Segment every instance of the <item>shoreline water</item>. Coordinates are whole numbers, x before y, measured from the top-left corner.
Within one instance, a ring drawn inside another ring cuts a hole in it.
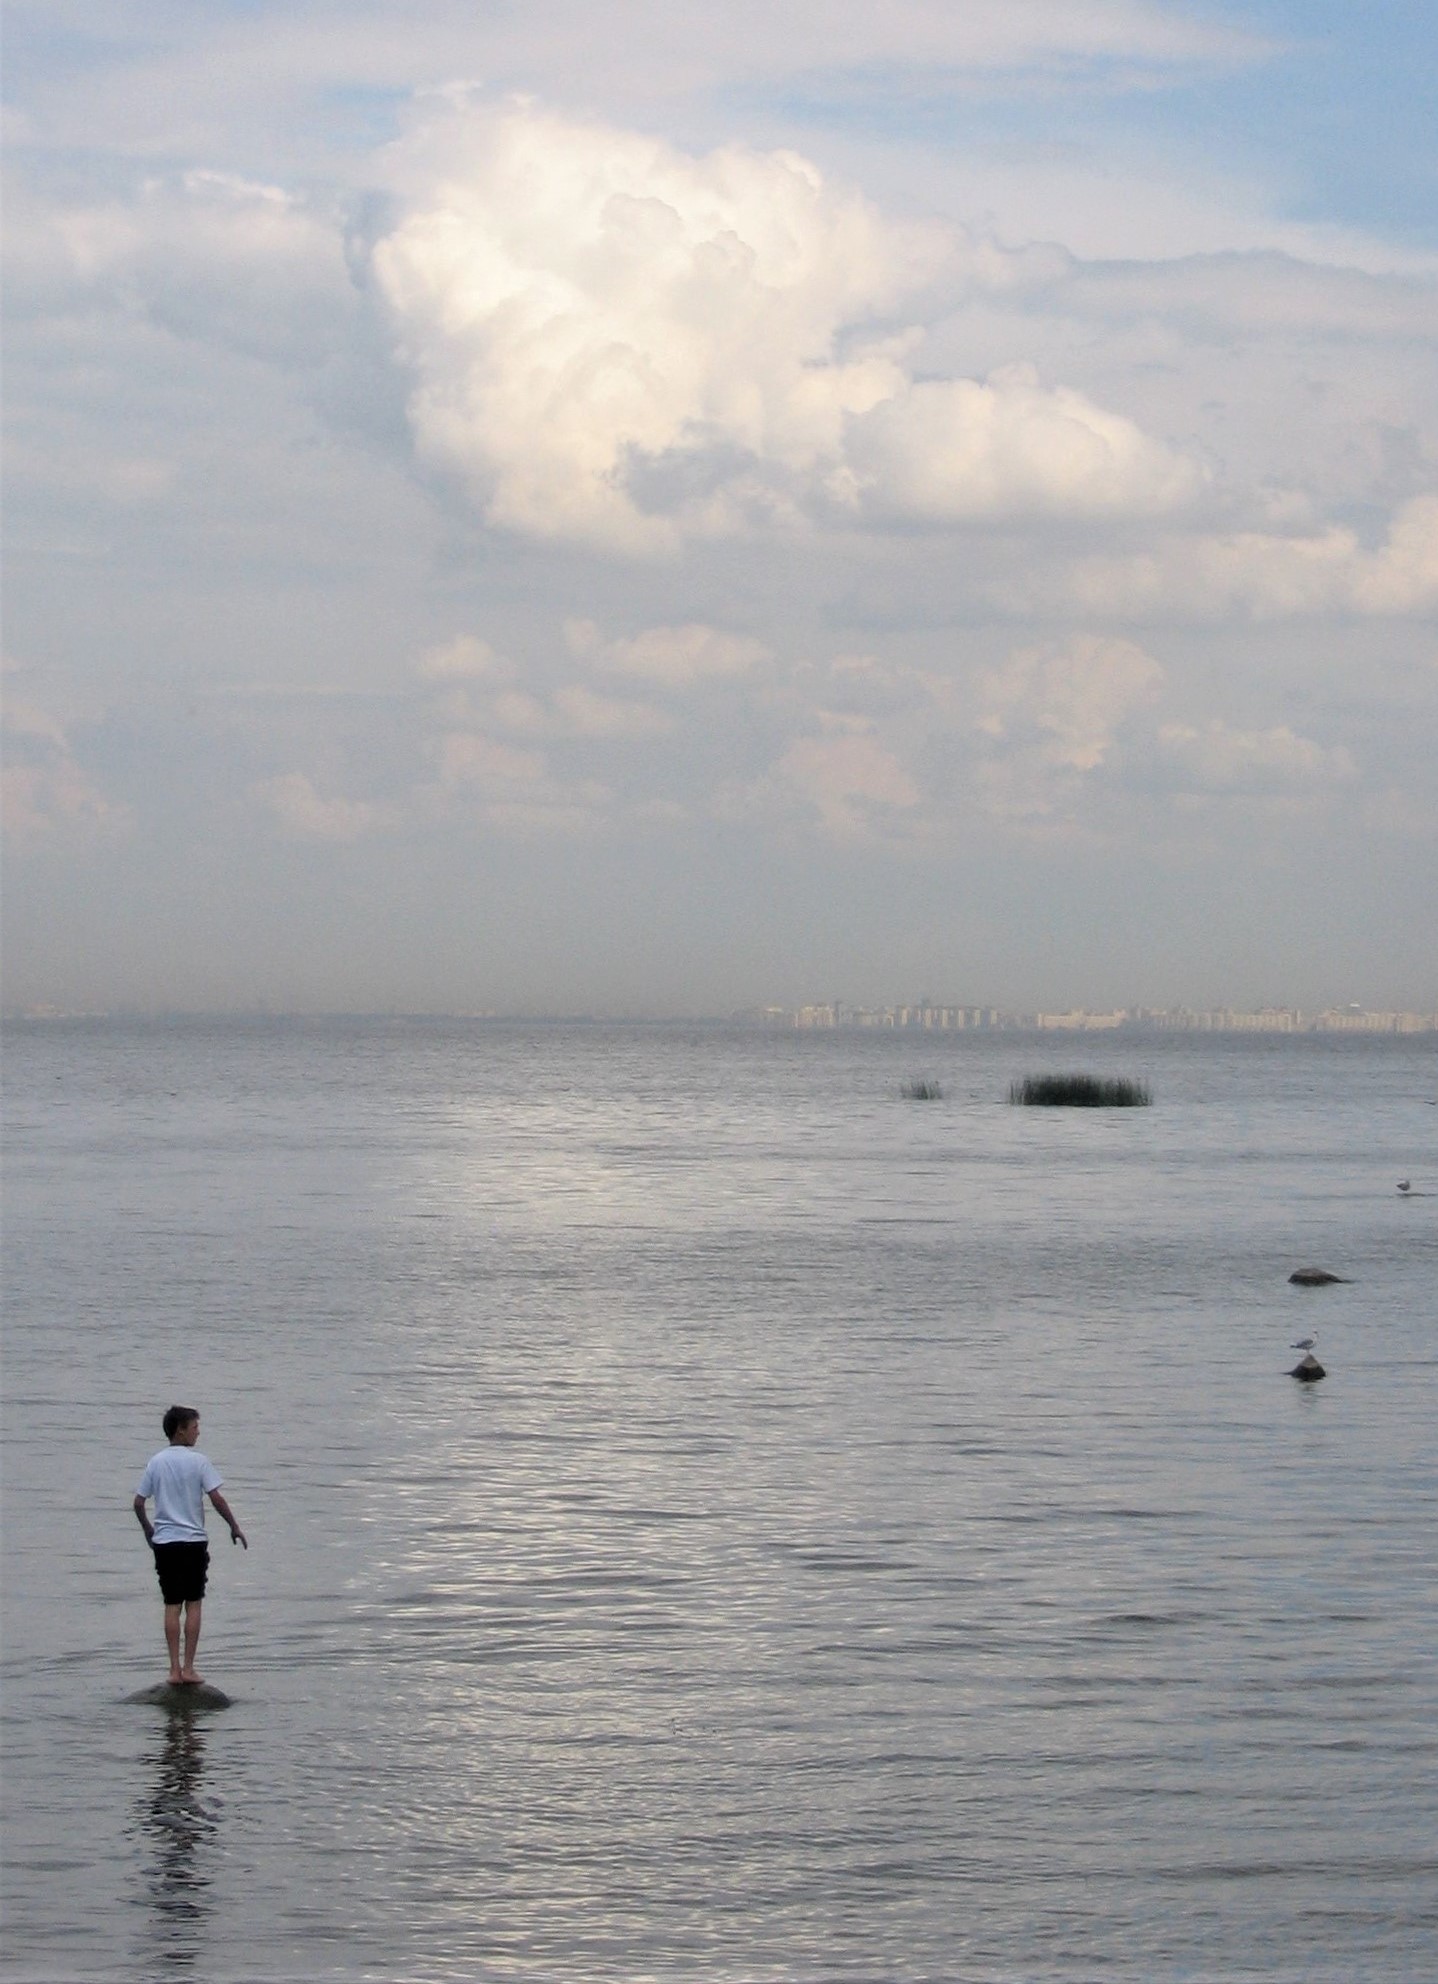
[[[8,1974],[145,1976],[182,1962],[217,1981],[311,1975],[892,1979],[1261,1977],[1287,1984],[1422,1975],[1435,1951],[1434,1626],[1435,1207],[1393,1189],[1435,1179],[1432,1051],[1405,1041],[1176,1039],[1155,1050],[1150,1110],[1052,1113],[1008,1108],[1015,1041],[956,1036],[933,1056],[945,1096],[918,1110],[897,1093],[919,1058],[904,1038],[352,1023],[291,1026],[33,1030],[8,1057],[5,1630]],[[156,1676],[159,1621],[128,1500],[169,1394],[194,1399],[255,1547],[218,1554],[205,1616],[206,1671],[235,1705],[178,1725],[120,1699]],[[1327,1383],[1301,1388],[1284,1374],[1320,1303]],[[1309,1259],[1350,1278],[1314,1292],[1286,1280]],[[1131,1042],[1094,1043],[1097,1064],[1129,1072]]]

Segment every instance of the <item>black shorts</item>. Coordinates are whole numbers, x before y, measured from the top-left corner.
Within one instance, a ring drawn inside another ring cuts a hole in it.
[[[204,1599],[209,1561],[208,1543],[178,1542],[152,1545],[155,1563],[163,1598],[166,1604],[179,1604]]]

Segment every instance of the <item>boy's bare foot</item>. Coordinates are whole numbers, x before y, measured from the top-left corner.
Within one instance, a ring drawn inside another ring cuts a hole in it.
[[[177,1678],[180,1683],[186,1685],[199,1685],[203,1683],[203,1677],[192,1670],[190,1671],[182,1671]]]
[[[181,1684],[184,1678],[179,1670],[173,1670],[168,1674],[167,1679],[168,1685],[177,1685]]]

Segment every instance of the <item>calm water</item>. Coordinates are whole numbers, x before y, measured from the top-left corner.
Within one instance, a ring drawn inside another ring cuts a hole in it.
[[[8,1045],[5,1625],[6,1976],[122,1979],[970,1980],[1419,1979],[1438,1974],[1438,1054],[1432,1041],[940,1039],[392,1023],[14,1028]],[[231,1550],[218,1523],[201,1666],[236,1705],[187,1723],[123,1699],[162,1671],[158,1595],[128,1499],[170,1399],[195,1403],[252,1550]],[[1149,1077],[1151,1110],[1049,1113],[1005,1106],[1011,1075],[1068,1064]],[[1289,1341],[1318,1323],[1328,1382],[1291,1382]],[[1352,1287],[1297,1291],[1285,1276],[1310,1262],[1353,1276]],[[903,1103],[902,1081],[938,1077],[943,1101]]]

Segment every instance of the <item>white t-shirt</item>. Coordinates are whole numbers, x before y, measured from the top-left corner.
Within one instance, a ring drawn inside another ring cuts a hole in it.
[[[222,1486],[222,1478],[207,1457],[196,1449],[177,1444],[168,1446],[151,1457],[138,1486],[137,1494],[154,1499],[153,1538],[154,1543],[201,1542],[206,1541],[204,1495]]]

